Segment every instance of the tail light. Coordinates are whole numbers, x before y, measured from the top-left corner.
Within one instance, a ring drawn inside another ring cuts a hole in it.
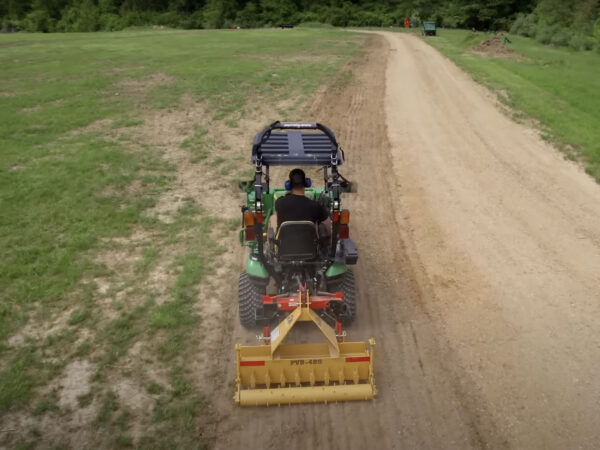
[[[254,226],[255,222],[255,217],[254,213],[250,211],[246,211],[245,213],[244,211],[244,226],[246,227],[250,227]]]
[[[340,213],[340,223],[344,225],[350,224],[349,223],[350,217],[350,211],[348,210],[342,210]]]
[[[348,239],[349,237],[349,229],[348,225],[340,225],[339,230],[339,239]]]
[[[256,232],[254,227],[246,227],[244,231],[244,240],[247,241],[251,241],[256,239]]]

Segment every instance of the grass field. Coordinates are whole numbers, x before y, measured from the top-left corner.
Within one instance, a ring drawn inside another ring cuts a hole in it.
[[[433,38],[426,38],[427,42],[441,51],[460,66],[472,74],[475,79],[502,93],[500,97],[508,106],[539,122],[544,137],[563,148],[567,157],[582,160],[587,172],[600,182],[600,86],[600,55],[591,51],[581,52],[541,45],[533,39],[510,35],[512,43],[507,46],[522,56],[513,58],[493,58],[475,54],[469,50],[484,39],[494,36],[463,30],[444,30]]]
[[[292,113],[319,86],[335,74],[363,37],[334,30],[192,31],[142,30],[116,33],[70,34],[17,34],[0,36],[0,247],[3,256],[0,273],[0,433],[0,446],[19,448],[97,448],[101,447],[200,448],[210,444],[210,406],[204,393],[212,387],[199,385],[195,360],[207,337],[201,319],[213,299],[205,293],[219,290],[223,270],[227,270],[227,248],[236,244],[239,211],[233,184],[247,175],[251,136],[270,121],[280,118],[297,119]]]

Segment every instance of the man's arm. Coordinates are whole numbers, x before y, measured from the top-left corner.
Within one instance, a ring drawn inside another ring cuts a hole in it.
[[[323,224],[327,233],[328,236],[331,236],[332,232],[332,222],[330,216],[329,218],[329,213],[328,208],[320,204],[319,203],[320,211],[320,218],[319,222]]]
[[[275,203],[275,212],[274,214],[276,218],[276,223],[277,227],[275,231],[279,230],[280,222],[281,213],[280,215],[281,199],[283,198],[281,197],[277,199]]]
[[[331,236],[332,234],[332,222],[330,217],[328,217],[322,222],[324,225],[328,236]]]

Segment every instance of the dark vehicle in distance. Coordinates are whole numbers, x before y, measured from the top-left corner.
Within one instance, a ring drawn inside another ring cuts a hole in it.
[[[423,22],[423,27],[422,34],[425,36],[436,36],[436,26],[435,22],[425,21],[427,22]]]

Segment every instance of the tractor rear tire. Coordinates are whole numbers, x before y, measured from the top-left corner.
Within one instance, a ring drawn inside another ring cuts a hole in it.
[[[266,291],[266,286],[262,284],[253,281],[246,272],[242,272],[239,277],[238,290],[239,314],[241,324],[246,328],[252,329],[257,327],[256,316],[256,311],[263,308],[262,298]]]
[[[345,326],[353,322],[356,316],[357,306],[357,297],[354,273],[349,268],[343,275],[332,283],[327,289],[331,292],[342,292],[344,295],[344,302],[346,306],[346,311],[340,318],[341,321]]]

